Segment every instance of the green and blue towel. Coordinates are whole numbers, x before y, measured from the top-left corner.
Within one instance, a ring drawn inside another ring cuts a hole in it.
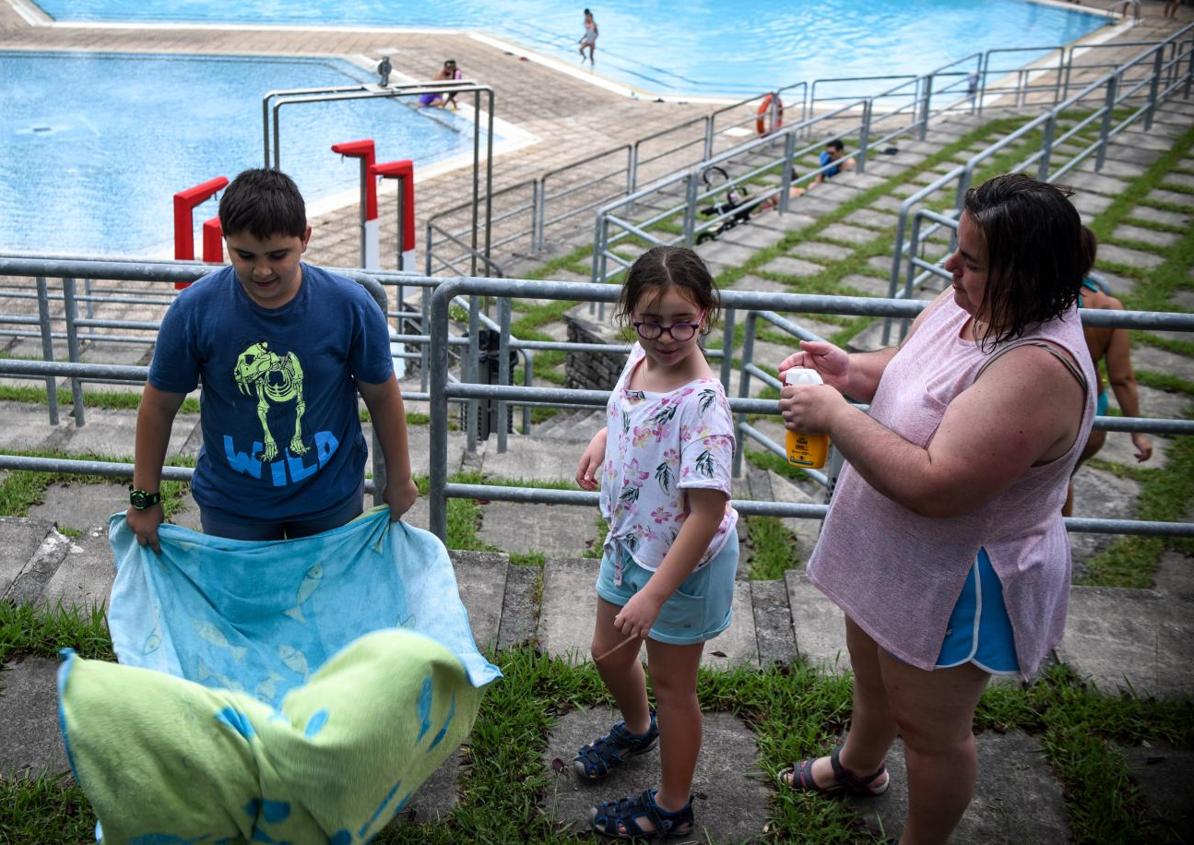
[[[67,650],[59,674],[61,729],[76,778],[97,812],[101,842],[141,845],[180,843],[366,843],[403,809],[417,788],[467,735],[477,714],[483,687],[501,675],[477,650],[446,551],[434,535],[388,519],[388,509],[377,509],[332,532],[284,542],[250,542],[205,536],[174,525],[162,525],[160,555],[140,546],[121,515],[112,516],[109,533],[118,571],[109,607],[109,625],[120,664],[83,660]]]

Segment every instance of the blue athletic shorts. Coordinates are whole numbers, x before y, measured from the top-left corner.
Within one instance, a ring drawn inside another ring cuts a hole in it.
[[[970,663],[992,674],[1019,674],[1019,665],[1015,650],[1014,633],[1005,606],[1001,584],[984,549],[980,549],[950,617],[949,624],[936,665],[940,668],[950,668]]]
[[[730,537],[724,546],[707,564],[690,575],[663,605],[649,636],[656,641],[674,645],[687,645],[708,641],[729,627],[736,574],[739,558],[739,546],[736,537]],[[647,582],[654,573],[640,566],[620,544],[614,543],[603,557],[596,585],[598,596],[616,606],[624,606]]]

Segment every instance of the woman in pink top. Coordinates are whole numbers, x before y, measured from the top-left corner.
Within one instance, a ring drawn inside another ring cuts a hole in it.
[[[902,844],[945,842],[972,798],[977,769],[972,714],[992,672],[1030,677],[1062,635],[1071,573],[1069,546],[1060,512],[1069,479],[1093,421],[1096,380],[1076,309],[1076,298],[1089,264],[1080,243],[1081,220],[1063,190],[1021,175],[1005,175],[969,191],[959,223],[956,250],[945,263],[953,284],[921,313],[900,348],[852,355],[828,344],[806,342],[780,365],[780,374],[794,366],[817,368],[826,385],[785,387],[780,403],[787,428],[830,436],[847,461],[807,572],[812,582],[844,610],[854,682],[853,720],[844,744],[827,757],[801,761],[779,775],[792,790],[878,795],[889,786],[884,757],[897,734],[904,738],[910,803]],[[851,406],[842,394],[871,404],[869,415]]]

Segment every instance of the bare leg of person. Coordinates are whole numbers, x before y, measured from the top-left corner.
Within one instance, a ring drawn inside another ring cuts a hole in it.
[[[680,646],[665,644],[649,639],[647,643],[649,669],[656,701],[659,731],[662,775],[661,785],[656,797],[656,803],[665,810],[672,812],[682,809],[689,801],[692,782],[702,740],[702,717],[696,690],[697,672],[704,643]]]
[[[897,732],[897,725],[888,701],[879,662],[880,649],[873,639],[846,616],[846,637],[854,678],[853,703],[850,728],[839,757],[842,766],[862,779],[878,770],[883,763]],[[821,787],[831,786],[834,779],[829,757],[820,757],[814,764],[812,771],[814,782]]]
[[[645,733],[650,728],[650,714],[643,669],[639,657],[639,649],[632,644],[613,650],[626,639],[612,622],[622,608],[598,597],[597,602],[597,617],[591,649],[594,659],[605,655],[596,665],[602,679],[615,701],[630,732],[637,734]]]
[[[946,842],[971,801],[977,776],[977,755],[972,726],[975,707],[991,676],[971,664],[928,672],[918,669],[880,650],[879,662],[890,705],[904,743],[908,777],[908,813],[900,845],[933,845]]]

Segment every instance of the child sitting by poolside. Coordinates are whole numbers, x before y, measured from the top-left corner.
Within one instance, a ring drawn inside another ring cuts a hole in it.
[[[204,277],[179,294],[162,321],[136,423],[134,480],[126,520],[140,543],[159,550],[158,529],[163,520],[159,485],[173,421],[186,395],[202,382],[201,425],[203,440],[191,485],[205,533],[234,539],[267,540],[306,536],[339,527],[362,513],[366,444],[359,421],[357,391],[365,399],[385,460],[387,480],[383,496],[395,521],[416,501],[417,489],[411,477],[404,404],[393,371],[387,319],[374,299],[356,282],[301,262],[311,236],[302,196],[292,179],[275,169],[245,170],[227,187],[218,210],[231,264]]]
[[[659,788],[592,807],[591,824],[598,833],[621,838],[690,835],[695,827],[690,791],[702,737],[701,711],[695,688],[703,644],[728,628],[738,559],[737,513],[730,504],[733,421],[722,385],[713,375],[698,340],[713,324],[719,300],[712,278],[698,256],[688,248],[656,246],[634,261],[622,291],[617,312],[639,335],[608,404],[608,427],[595,436],[580,458],[576,479],[583,489],[594,490],[601,475],[601,512],[610,525],[597,582],[597,619],[591,648],[596,664],[623,717],[608,734],[581,748],[572,764],[579,778],[596,782],[630,758],[661,744],[662,782]],[[645,639],[658,712],[650,710],[638,648]]]
[[[420,106],[432,106],[443,108],[450,106],[454,110],[458,109],[455,100],[456,93],[452,92],[447,94],[439,93],[426,93],[420,96],[419,100]],[[462,73],[453,59],[448,59],[433,79],[435,81],[458,80],[462,78]]]

